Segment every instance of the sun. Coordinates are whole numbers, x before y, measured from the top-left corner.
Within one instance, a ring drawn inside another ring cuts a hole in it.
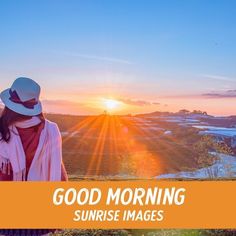
[[[119,101],[112,99],[104,99],[104,104],[106,109],[109,110],[113,110],[119,107],[120,103]]]

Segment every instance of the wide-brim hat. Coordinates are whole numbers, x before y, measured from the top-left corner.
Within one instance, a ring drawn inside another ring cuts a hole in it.
[[[40,95],[41,87],[33,80],[25,77],[21,77],[16,79],[13,83],[11,87],[1,92],[0,97],[4,105],[11,110],[19,114],[27,116],[34,116],[38,115],[43,112],[42,111],[42,105],[39,99]]]

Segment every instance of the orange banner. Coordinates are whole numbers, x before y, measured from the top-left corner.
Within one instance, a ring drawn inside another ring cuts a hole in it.
[[[235,214],[236,210],[236,182],[232,181],[149,181],[92,181],[70,182],[0,182],[0,207],[1,211],[0,228],[105,228],[113,229],[118,228],[192,228],[236,228]]]

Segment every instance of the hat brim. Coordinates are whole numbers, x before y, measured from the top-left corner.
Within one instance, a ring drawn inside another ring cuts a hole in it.
[[[22,115],[29,116],[35,116],[40,114],[41,112],[42,114],[42,105],[40,101],[35,105],[33,109],[30,109],[25,107],[21,104],[19,104],[15,103],[10,100],[10,92],[9,94],[10,89],[7,89],[0,93],[0,97],[2,101],[2,102],[6,107],[15,112]]]

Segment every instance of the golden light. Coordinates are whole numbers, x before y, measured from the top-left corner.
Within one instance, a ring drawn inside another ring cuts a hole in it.
[[[119,101],[112,99],[104,99],[104,104],[107,110],[113,110],[119,107],[120,103]]]

